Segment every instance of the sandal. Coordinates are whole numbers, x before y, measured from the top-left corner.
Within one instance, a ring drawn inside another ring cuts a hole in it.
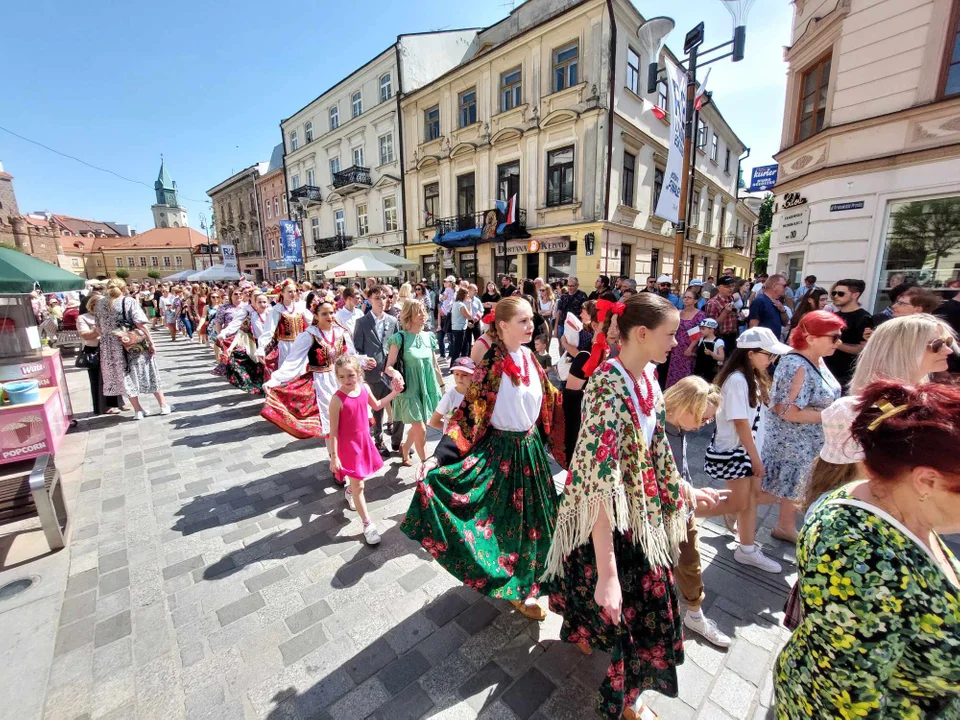
[[[402,446],[400,451],[401,457],[401,466],[407,467],[411,467],[413,463],[409,456],[409,450],[405,450]]]
[[[659,720],[659,715],[645,704],[641,704],[640,711],[635,710],[632,706],[625,708],[622,715],[623,720]]]
[[[120,414],[121,411],[120,408],[114,407],[112,407],[105,410],[103,414],[114,415]]]
[[[520,613],[529,619],[541,622],[546,619],[546,612],[538,603],[531,606],[526,605],[523,601],[509,600],[510,604]]]

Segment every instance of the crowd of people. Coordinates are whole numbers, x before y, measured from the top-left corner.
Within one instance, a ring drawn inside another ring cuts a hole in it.
[[[960,392],[956,348],[959,302],[910,285],[889,287],[890,308],[874,316],[858,304],[867,286],[861,279],[840,279],[827,291],[810,275],[796,291],[778,274],[742,280],[730,271],[677,288],[669,276],[649,277],[641,290],[632,278],[599,278],[589,295],[574,276],[559,284],[505,277],[482,287],[448,275],[436,289],[428,283],[330,285],[286,280],[277,287],[249,284],[126,286],[116,279],[92,288],[80,323],[88,355],[99,349],[99,364],[89,368],[95,412],[120,412],[125,395],[141,419],[140,395],[155,394],[162,413],[171,412],[159,385],[151,333],[165,326],[172,341],[207,343],[215,352],[215,372],[248,393],[265,396],[261,416],[296,438],[324,438],[330,470],[362,522],[364,541],[375,546],[381,539],[364,497],[364,483],[394,455],[402,465],[416,465],[417,489],[400,528],[449,572],[478,592],[505,600],[530,619],[545,619],[542,596],[563,619],[561,637],[589,655],[596,648],[610,653],[610,666],[599,692],[598,708],[603,717],[656,718],[640,693],[678,694],[677,666],[684,661],[683,627],[722,648],[732,642],[701,610],[705,595],[695,519],[721,516],[736,541],[735,562],[777,575],[783,568],[757,544],[758,505],[778,506],[773,538],[796,545],[799,576],[785,611],[794,634],[777,660],[774,677],[778,717],[957,717],[960,709],[960,566],[938,534],[960,530],[960,473],[952,454],[960,441]],[[687,437],[712,422],[712,434],[703,458],[688,457]],[[690,469],[694,462],[725,488],[696,487]],[[427,426],[443,432],[432,454],[427,450]],[[567,473],[561,493],[552,479],[558,469]]]

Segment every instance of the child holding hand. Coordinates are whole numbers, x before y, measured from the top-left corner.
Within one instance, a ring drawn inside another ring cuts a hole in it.
[[[364,481],[383,466],[383,461],[373,442],[369,427],[369,408],[379,412],[399,393],[398,384],[394,383],[390,393],[378,401],[362,380],[362,369],[359,359],[353,355],[342,355],[335,361],[335,371],[340,387],[331,400],[329,408],[330,428],[329,443],[330,469],[340,481],[346,483],[345,498],[350,509],[358,512],[363,523],[363,534],[368,545],[377,545],[381,538],[367,510],[364,494]]]

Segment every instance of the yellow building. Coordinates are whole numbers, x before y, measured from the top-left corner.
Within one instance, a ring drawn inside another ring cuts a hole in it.
[[[118,269],[128,272],[127,282],[148,280],[151,272],[162,278],[184,270],[194,270],[194,250],[208,242],[204,234],[187,227],[174,228],[160,228],[131,236],[97,240],[94,252],[88,258],[89,277],[116,277]]]

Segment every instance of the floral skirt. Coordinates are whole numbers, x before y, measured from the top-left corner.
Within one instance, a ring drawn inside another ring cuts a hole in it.
[[[212,373],[218,376],[227,376],[229,369],[229,358],[227,353],[232,342],[232,337],[226,338],[221,336],[216,339],[214,343],[214,350],[217,364]]]
[[[271,388],[266,392],[266,401],[260,415],[294,437],[300,439],[325,436],[321,423],[320,411],[314,386],[313,373],[308,372],[284,385]]]
[[[612,625],[608,615],[594,600],[597,576],[595,553],[592,543],[578,547],[563,561],[564,577],[552,579],[547,587],[550,609],[564,617],[560,639],[573,644],[585,639],[592,647],[609,653],[612,661],[599,691],[598,710],[602,717],[620,718],[625,707],[632,704],[643,690],[653,690],[671,697],[677,697],[678,687],[676,667],[684,661],[681,614],[673,573],[669,568],[652,567],[640,547],[632,542],[630,535],[614,532],[614,546],[622,592],[622,614],[620,626]]]
[[[521,600],[540,595],[539,578],[545,570],[547,554],[552,540],[560,500],[553,485],[546,454],[538,428],[525,432],[500,431],[491,428],[468,456],[456,463],[432,470],[418,486],[401,528],[402,532],[419,543],[450,573],[480,593],[498,598]]]
[[[231,384],[246,392],[256,395],[263,394],[262,385],[264,381],[264,365],[254,360],[245,352],[241,350],[234,350],[227,365],[227,378]]]

